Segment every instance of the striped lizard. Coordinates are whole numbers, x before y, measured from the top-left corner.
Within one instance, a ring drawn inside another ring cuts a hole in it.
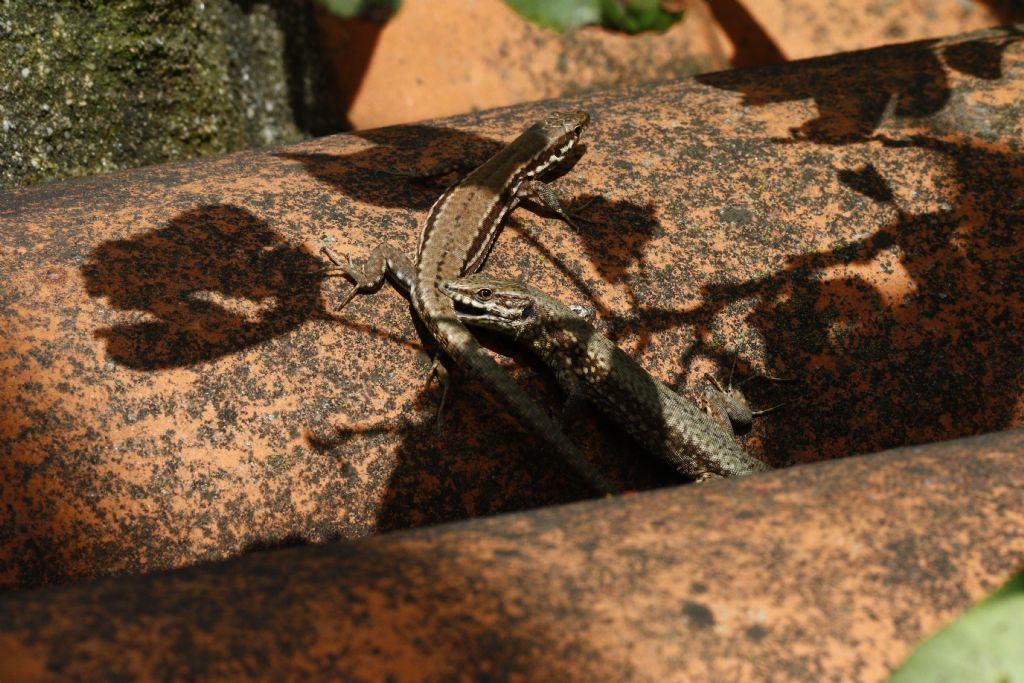
[[[519,283],[476,274],[441,282],[441,291],[453,300],[458,318],[468,325],[489,329],[510,337],[536,354],[551,369],[571,402],[585,397],[654,454],[685,476],[697,480],[718,476],[738,476],[769,470],[768,465],[748,454],[734,438],[725,416],[726,425],[711,419],[694,403],[672,391],[651,375],[581,317],[557,300]],[[739,397],[748,414],[753,415],[740,394],[728,396],[734,401]]]
[[[348,276],[355,285],[339,307],[348,303],[357,293],[376,290],[387,276],[410,297],[413,308],[443,351],[461,371],[485,384],[535,434],[544,440],[597,491],[607,493],[615,490],[593,464],[586,460],[556,422],[492,359],[456,315],[452,301],[438,290],[443,281],[478,271],[494,242],[504,217],[524,198],[535,197],[572,226],[554,191],[536,177],[563,158],[575,147],[589,121],[589,114],[583,110],[550,113],[446,191],[432,204],[422,228],[414,262],[388,242],[377,246],[363,263],[340,262],[324,249],[336,268]]]

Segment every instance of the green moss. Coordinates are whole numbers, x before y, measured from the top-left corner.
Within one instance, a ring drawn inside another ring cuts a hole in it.
[[[320,63],[311,7],[290,1],[170,0],[39,0],[29,3],[0,0],[0,63],[7,65],[0,73],[0,186],[24,184],[296,140],[305,134],[339,127],[329,104],[317,99],[327,78]]]

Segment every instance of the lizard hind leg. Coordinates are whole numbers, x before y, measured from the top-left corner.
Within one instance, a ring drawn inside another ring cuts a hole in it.
[[[439,351],[434,354],[431,366],[427,372],[426,383],[426,389],[428,389],[435,379],[441,387],[442,393],[437,410],[436,419],[436,429],[439,434],[443,425],[444,413],[451,381],[451,375],[440,359],[441,355]]]
[[[772,376],[765,373],[757,373],[746,378],[738,383],[734,391],[739,392],[742,387],[753,380],[760,380],[781,383],[788,383],[797,381],[796,378]],[[751,417],[758,417],[772,412],[786,405],[789,401],[784,401],[770,407],[762,409],[750,409]]]
[[[739,389],[732,386],[732,368],[726,387],[722,386],[715,376],[706,372],[705,377],[713,386],[705,390],[703,397],[706,412],[712,419],[733,434],[744,434],[749,431],[752,425],[753,415],[745,397]]]
[[[791,378],[775,377],[763,373],[753,374],[733,386],[733,378],[736,362],[734,357],[727,384],[724,388],[712,374],[705,374],[705,378],[714,386],[704,392],[705,406],[707,414],[718,423],[737,434],[744,434],[750,431],[754,418],[770,413],[785,405],[786,401],[761,410],[752,409],[742,389],[744,385],[755,379],[777,382],[791,382],[796,380]]]

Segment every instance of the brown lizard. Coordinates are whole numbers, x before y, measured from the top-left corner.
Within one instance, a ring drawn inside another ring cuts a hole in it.
[[[496,331],[529,348],[551,369],[570,400],[586,398],[656,455],[685,476],[698,480],[716,476],[738,476],[769,470],[769,466],[746,452],[727,427],[709,418],[696,404],[677,394],[653,377],[585,320],[557,300],[522,284],[477,274],[442,282],[440,290],[454,301],[457,316],[463,323]]]
[[[438,291],[440,282],[479,270],[500,229],[503,218],[525,197],[535,197],[572,225],[554,192],[536,177],[563,158],[575,147],[590,119],[587,111],[554,112],[535,124],[460,181],[448,188],[430,208],[420,235],[414,263],[390,243],[380,244],[363,264],[342,263],[326,252],[337,268],[350,277],[356,285],[339,307],[344,306],[358,292],[376,290],[388,273],[397,286],[409,294],[414,309],[445,354],[466,374],[483,382],[526,425],[599,492],[608,493],[615,489],[564,433],[557,423],[490,357],[456,315],[451,300]]]

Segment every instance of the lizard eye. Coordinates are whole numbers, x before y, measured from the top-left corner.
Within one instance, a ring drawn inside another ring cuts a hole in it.
[[[573,134],[577,137],[581,136],[583,131],[583,130],[582,126],[578,125],[576,125],[573,130]]]
[[[480,288],[476,295],[478,299],[485,301],[491,298],[493,293],[491,289],[487,288]]]

